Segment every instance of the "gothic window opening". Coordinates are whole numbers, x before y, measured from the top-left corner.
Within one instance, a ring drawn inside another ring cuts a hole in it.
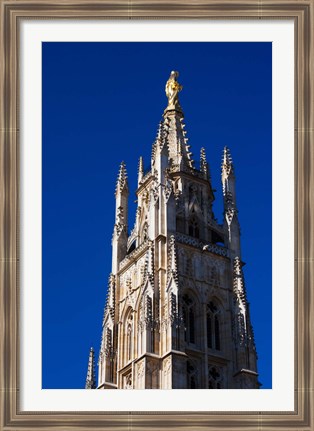
[[[136,239],[134,239],[130,245],[128,249],[127,254],[130,254],[134,249],[135,251],[136,245]]]
[[[190,343],[195,343],[195,322],[194,309],[191,307],[189,310],[189,327]]]
[[[216,350],[220,350],[220,334],[219,321],[217,316],[216,314],[214,319],[215,337],[215,346]]]
[[[153,320],[153,307],[152,298],[148,295],[147,294],[146,301],[147,326],[148,334],[147,345],[147,349],[148,351],[153,353],[154,351],[154,341]]]
[[[189,236],[192,236],[196,238],[199,238],[199,225],[195,216],[192,216],[189,220],[188,229],[189,232]]]
[[[197,387],[197,382],[196,369],[194,365],[189,361],[187,363],[187,379],[188,389],[196,389]]]
[[[109,328],[107,328],[106,335],[106,342],[105,355],[107,360],[106,361],[106,379],[111,382],[113,382],[113,363],[112,334],[112,330]]]
[[[220,322],[220,311],[216,305],[211,301],[207,306],[206,325],[207,323],[207,347],[211,349],[217,350],[221,350],[221,345]]]
[[[183,315],[185,327],[185,331],[184,338],[187,343],[195,344],[196,342],[196,324],[195,307],[195,303],[192,298],[188,295],[184,295],[183,298]]]
[[[209,389],[222,389],[223,387],[223,381],[222,374],[219,368],[215,366],[209,366],[208,381],[208,385]]]
[[[207,313],[207,346],[208,348],[212,348],[212,317],[211,315]]]
[[[179,217],[179,215],[176,219],[176,229],[178,232],[185,233],[185,228],[184,221],[183,217]]]
[[[127,317],[126,325],[126,329],[125,327],[126,333],[126,344],[125,348],[126,358],[126,362],[128,362],[132,359],[133,341],[133,317],[131,313],[130,313],[128,319]]]

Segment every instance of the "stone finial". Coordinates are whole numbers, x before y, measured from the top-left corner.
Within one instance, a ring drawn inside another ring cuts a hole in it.
[[[179,76],[179,72],[175,71],[172,71],[168,80],[166,84],[165,90],[167,98],[168,98],[168,105],[165,111],[176,110],[182,112],[182,109],[180,105],[179,100],[178,94],[182,89],[183,88],[179,83],[177,80],[178,76]]]
[[[85,389],[96,389],[95,369],[94,356],[94,351],[93,347],[91,347],[89,355],[88,366],[87,376],[85,385]]]

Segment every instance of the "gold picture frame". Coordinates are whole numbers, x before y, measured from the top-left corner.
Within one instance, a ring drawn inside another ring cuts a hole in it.
[[[313,275],[314,247],[312,239],[314,235],[312,221],[314,216],[312,196],[314,191],[313,149],[314,119],[313,111],[314,95],[313,85],[314,79],[313,33],[314,23],[314,0],[256,0],[228,1],[199,0],[191,2],[175,0],[127,1],[87,0],[0,0],[1,12],[0,78],[1,88],[0,122],[1,126],[0,212],[1,274],[0,329],[0,349],[1,353],[0,368],[0,430],[42,430],[85,429],[146,430],[150,429],[211,430],[314,430],[314,372],[313,361],[314,353],[313,332],[314,322]],[[178,19],[252,19],[256,20],[293,19],[295,31],[295,254],[295,409],[291,412],[149,412],[22,412],[19,406],[19,243],[19,82],[19,31],[21,19],[46,19]]]

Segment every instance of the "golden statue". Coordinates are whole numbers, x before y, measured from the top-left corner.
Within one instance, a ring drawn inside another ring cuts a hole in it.
[[[172,71],[168,80],[166,84],[165,90],[167,98],[168,98],[168,105],[165,111],[170,110],[178,110],[182,111],[179,101],[178,94],[182,89],[183,87],[178,83],[177,79],[180,73],[176,71]]]

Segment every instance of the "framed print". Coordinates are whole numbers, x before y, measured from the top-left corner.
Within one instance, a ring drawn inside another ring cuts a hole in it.
[[[191,4],[183,2],[109,2],[1,1],[1,20],[1,193],[1,422],[0,429],[130,429],[304,429],[313,429],[313,378],[312,285],[313,273],[312,218],[313,71],[312,27],[314,1],[216,2],[206,0]]]

